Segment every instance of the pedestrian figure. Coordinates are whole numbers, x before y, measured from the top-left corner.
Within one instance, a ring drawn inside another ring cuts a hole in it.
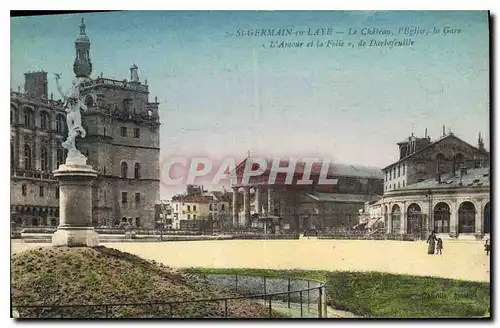
[[[441,238],[438,238],[437,241],[436,249],[437,251],[436,255],[442,255],[443,243],[443,242]]]
[[[435,231],[432,231],[427,240],[428,245],[429,243],[428,250],[428,254],[430,255],[434,254],[435,248],[435,243],[437,239],[435,233]]]
[[[485,247],[484,245],[486,254],[488,256],[490,252],[490,241],[488,238],[485,243]]]

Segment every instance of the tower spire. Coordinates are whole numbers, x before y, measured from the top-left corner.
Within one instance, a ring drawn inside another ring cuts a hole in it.
[[[85,35],[85,30],[86,26],[84,22],[84,18],[82,16],[81,20],[80,31],[80,35]]]
[[[92,64],[90,58],[90,41],[88,37],[85,32],[86,26],[84,22],[84,18],[82,16],[80,28],[80,32],[75,42],[76,56],[73,67],[73,70],[77,78],[86,78],[88,79],[92,71]]]
[[[478,147],[480,150],[484,150],[484,144],[482,136],[481,138],[481,134],[479,131],[478,142]]]

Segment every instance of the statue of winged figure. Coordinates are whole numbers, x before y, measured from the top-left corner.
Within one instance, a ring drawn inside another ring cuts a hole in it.
[[[68,94],[64,93],[59,83],[59,81],[61,74],[55,73],[57,88],[61,96],[64,100],[64,107],[67,114],[66,116],[66,120],[68,131],[68,137],[61,145],[68,150],[68,157],[79,157],[84,156],[76,149],[75,140],[78,135],[82,138],[86,137],[86,132],[81,124],[81,114],[80,109],[87,110],[87,108],[80,97],[80,86],[78,81],[73,81],[73,85],[72,88]]]

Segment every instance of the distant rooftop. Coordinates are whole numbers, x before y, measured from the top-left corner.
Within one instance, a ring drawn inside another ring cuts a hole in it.
[[[382,170],[378,167],[357,165],[343,164],[336,163],[330,162],[328,171],[329,175],[334,176],[343,176],[365,178],[370,178],[383,179],[384,177]],[[321,161],[313,163],[311,170],[311,176],[320,175],[321,171],[322,165]],[[306,162],[298,161],[295,167],[295,174],[304,174]],[[267,159],[267,172],[272,168],[273,159]],[[280,160],[280,166],[284,167],[289,165],[289,160]],[[246,159],[237,166],[240,167],[245,163],[247,159]]]

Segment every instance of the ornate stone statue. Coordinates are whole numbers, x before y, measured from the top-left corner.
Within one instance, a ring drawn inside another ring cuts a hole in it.
[[[72,89],[68,95],[64,93],[59,83],[60,74],[55,73],[57,88],[59,92],[64,100],[64,105],[66,113],[67,113],[66,120],[68,131],[68,137],[61,145],[69,151],[66,160],[66,164],[73,164],[86,165],[86,157],[77,150],[75,143],[76,136],[83,138],[86,136],[86,132],[81,124],[81,116],[80,109],[87,110],[87,108],[80,97],[80,85],[78,81],[74,81]]]

